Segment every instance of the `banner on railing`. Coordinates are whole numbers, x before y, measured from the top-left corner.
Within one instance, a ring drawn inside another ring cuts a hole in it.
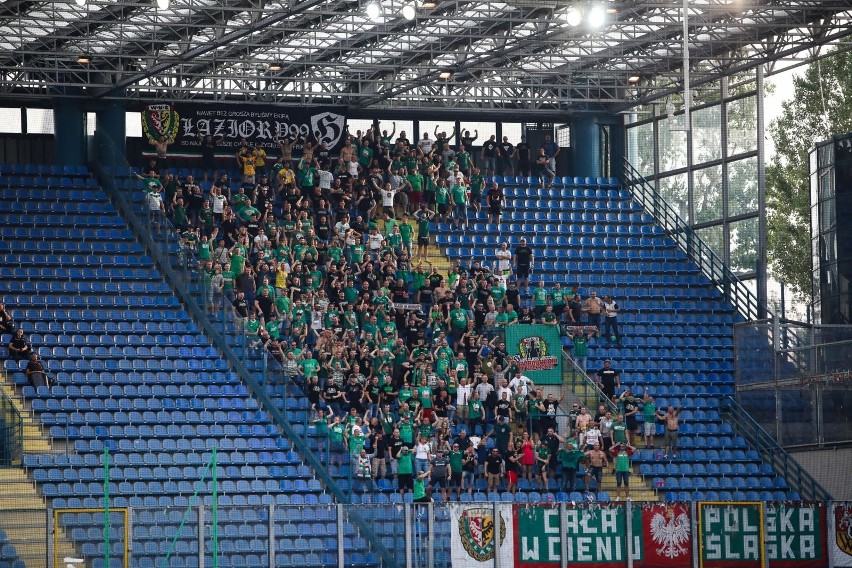
[[[698,522],[699,568],[760,568],[765,566],[764,521],[763,502],[699,502],[697,506]]]
[[[830,546],[831,565],[838,568],[845,568],[852,567],[852,502],[840,502],[832,504],[831,519],[831,527],[829,536]]]
[[[468,505],[454,504],[450,505],[451,517],[451,541],[452,561],[454,566],[494,566],[495,555],[499,555],[499,566],[512,566],[514,542],[511,536],[514,532],[511,504],[484,504],[478,505]]]
[[[692,564],[692,544],[691,513],[688,504],[680,503],[645,503],[632,505],[632,546],[631,550],[634,560],[634,568],[689,568]]]
[[[201,143],[198,137],[211,136],[221,140],[217,142],[217,148],[236,151],[243,138],[251,145],[270,150],[278,148],[276,138],[283,137],[305,139],[306,137],[325,142],[330,151],[335,152],[343,143],[346,121],[346,107],[332,106],[241,106],[177,102],[172,107],[180,117],[180,127],[169,150],[200,153]],[[298,156],[302,145],[298,142],[293,148]]]
[[[772,568],[821,568],[826,566],[828,562],[826,539],[826,509],[824,505],[813,503],[771,503],[766,503],[764,511],[766,555]]]
[[[521,372],[535,383],[541,385],[562,384],[562,374],[561,347],[558,327],[539,324],[533,325],[516,325],[508,326],[505,331],[507,350],[510,359]]]

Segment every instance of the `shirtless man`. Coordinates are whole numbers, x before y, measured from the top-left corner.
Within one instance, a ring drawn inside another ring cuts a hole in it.
[[[354,146],[351,143],[351,139],[347,138],[345,143],[343,147],[340,151],[340,157],[346,165],[351,162],[356,155]]]
[[[577,432],[579,436],[583,436],[585,431],[588,427],[591,422],[593,417],[589,413],[586,407],[582,406],[578,415],[575,420],[575,432]],[[584,443],[581,439],[580,443],[583,448]]]
[[[673,457],[676,457],[678,442],[679,418],[680,406],[676,410],[673,406],[669,406],[667,412],[659,411],[658,415],[659,419],[665,422],[666,427],[664,440],[665,448],[665,452],[664,457],[668,457],[670,451]]]
[[[603,452],[599,443],[594,445],[593,449],[585,452],[588,462],[588,471],[586,477],[586,485],[587,491],[591,490],[590,482],[593,477],[596,481],[596,490],[601,491],[602,476],[604,468],[608,466],[608,459],[606,453]]]

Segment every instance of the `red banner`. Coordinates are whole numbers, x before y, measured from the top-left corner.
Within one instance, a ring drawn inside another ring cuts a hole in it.
[[[638,504],[634,505],[632,517],[634,568],[688,568],[692,566],[692,537],[690,511],[689,505],[684,503],[672,503]]]

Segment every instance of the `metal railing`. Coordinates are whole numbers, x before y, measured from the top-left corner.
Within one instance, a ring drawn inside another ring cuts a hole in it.
[[[808,472],[777,443],[775,439],[758,424],[745,409],[740,406],[733,397],[728,396],[722,399],[721,410],[731,424],[738,435],[742,436],[751,447],[757,450],[762,460],[771,465],[775,472],[786,480],[791,489],[798,491],[804,500],[829,501],[833,498]]]
[[[16,466],[21,464],[23,452],[23,419],[19,410],[14,403],[4,392],[0,391],[0,466]]]
[[[132,191],[127,190],[124,182],[132,168],[121,156],[114,141],[101,131],[95,133],[95,154],[94,167],[103,188],[140,243],[144,246],[158,268],[200,328],[224,357],[274,423],[291,442],[294,448],[315,473],[326,489],[339,503],[350,503],[350,495],[341,489],[330,474],[327,466],[311,449],[306,440],[293,426],[286,416],[286,411],[277,406],[249,368],[245,353],[252,348],[246,337],[242,320],[236,318],[232,310],[222,309],[208,315],[207,291],[199,279],[199,271],[192,266],[192,255],[182,248],[178,232],[164,216],[142,218],[132,202]],[[396,566],[390,553],[375,536],[369,523],[358,517],[358,513],[354,510],[349,513],[364,537],[373,544],[373,548],[382,558],[386,566]],[[299,386],[289,382],[285,395],[300,393]],[[228,338],[238,338],[237,344],[232,343]]]
[[[754,320],[767,317],[768,309],[760,305],[757,297],[695,232],[679,215],[676,211],[660,194],[632,165],[625,157],[624,168],[627,186],[633,197],[656,221],[696,265],[700,268],[702,272],[720,291],[726,300],[734,306],[742,316],[749,320]]]

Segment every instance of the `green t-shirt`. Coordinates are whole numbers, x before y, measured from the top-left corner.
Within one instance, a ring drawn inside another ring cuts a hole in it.
[[[458,309],[454,309],[450,311],[450,316],[451,322],[453,327],[457,329],[463,329],[467,327],[468,321],[468,315],[466,311],[460,308]]]
[[[564,468],[578,469],[580,460],[585,456],[584,452],[577,450],[568,450],[563,448],[559,452],[557,457]]]
[[[612,427],[612,438],[614,443],[627,443],[626,426],[626,422],[613,422]]]
[[[588,339],[586,335],[579,334],[574,336],[573,340],[574,348],[574,355],[578,357],[583,357],[588,356]]]
[[[614,461],[615,463],[615,470],[618,472],[630,472],[630,457],[625,449],[621,449],[615,457]]]
[[[463,452],[459,451],[451,451],[449,454],[449,461],[452,474],[453,473],[461,473],[463,470]]]
[[[452,189],[452,195],[453,199],[456,204],[462,204],[466,203],[467,199],[467,188],[463,185],[454,185]]]
[[[436,188],[436,203],[444,205],[448,203],[449,191],[445,186],[440,186]]]
[[[543,287],[536,287],[533,293],[534,304],[537,306],[547,306],[548,294],[547,290]]]
[[[402,223],[400,226],[400,232],[401,238],[403,243],[409,243],[412,241],[413,227],[408,223]]]
[[[413,453],[409,452],[402,451],[398,457],[397,472],[399,474],[413,474]]]
[[[416,479],[414,482],[413,492],[413,496],[414,500],[422,499],[426,496],[425,483],[423,479]]]
[[[653,423],[656,419],[656,415],[657,411],[656,406],[654,402],[645,402],[643,406],[643,418],[646,423],[650,422]]]

